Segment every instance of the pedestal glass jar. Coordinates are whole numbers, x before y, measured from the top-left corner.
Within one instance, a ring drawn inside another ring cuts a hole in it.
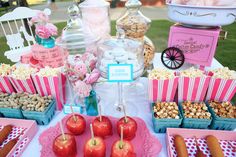
[[[108,65],[111,64],[115,64],[119,65],[124,64],[131,64],[133,68],[133,79],[137,79],[138,78],[143,74],[144,68],[143,46],[143,43],[135,40],[125,38],[124,32],[122,30],[118,30],[119,35],[118,38],[112,38],[99,45],[98,52],[99,54],[98,63],[97,65],[102,77],[107,79],[108,77]],[[126,109],[131,111],[132,106],[130,105],[125,105],[125,101],[123,99],[123,83],[119,82],[118,83],[118,101],[115,105],[114,109],[120,111],[125,107]]]
[[[82,19],[85,26],[89,28],[92,32],[94,34],[98,37],[103,40],[108,38],[110,35],[111,28],[110,21],[109,12],[110,4],[104,0],[86,0],[80,4],[79,7],[81,11],[82,15]]]

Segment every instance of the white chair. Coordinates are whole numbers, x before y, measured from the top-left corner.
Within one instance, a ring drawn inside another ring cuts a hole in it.
[[[10,50],[6,51],[4,55],[13,62],[19,62],[22,55],[28,53],[32,44],[35,44],[35,41],[34,34],[31,27],[29,25],[29,34],[26,30],[24,19],[28,22],[32,17],[36,16],[39,11],[40,10],[33,10],[29,8],[25,7],[18,7],[11,12],[7,13],[0,17],[0,24],[7,41],[7,45],[9,46]],[[51,10],[49,9],[45,9],[44,12],[45,14],[49,15],[51,14]]]

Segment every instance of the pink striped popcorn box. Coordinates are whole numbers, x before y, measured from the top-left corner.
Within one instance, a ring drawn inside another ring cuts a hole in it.
[[[209,86],[206,98],[206,100],[226,101],[231,101],[231,100],[234,96],[236,92],[236,80],[234,79],[229,79],[213,78],[213,76],[210,80]]]
[[[57,110],[62,110],[65,102],[66,96],[65,98],[66,87],[65,89],[66,82],[66,78],[64,74],[61,73],[57,76],[50,76],[44,77],[46,76],[40,76],[36,74],[31,76],[35,85],[37,91],[40,96],[46,96],[51,95],[56,99],[57,105]]]
[[[166,102],[174,101],[174,98],[177,90],[178,80],[180,78],[176,77],[172,78],[174,79],[167,79],[163,80],[155,79],[149,79],[148,85],[149,101],[153,102],[160,101],[168,101]]]
[[[16,92],[26,92],[32,94],[36,94],[36,92],[35,87],[31,78],[20,80],[22,79],[17,79],[11,76],[8,77],[14,88],[15,88]]]
[[[209,75],[207,75],[203,77],[197,77],[193,78],[187,77],[179,77],[178,90],[178,100],[179,102],[186,101],[190,101],[199,102],[204,100],[205,98],[208,87],[210,80],[211,76]]]
[[[4,93],[9,93],[10,94],[14,92],[15,92],[14,88],[11,83],[8,77],[6,76],[0,76],[0,91]]]

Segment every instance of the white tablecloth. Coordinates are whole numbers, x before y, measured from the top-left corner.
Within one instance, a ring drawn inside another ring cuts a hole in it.
[[[149,103],[147,99],[148,94],[147,91],[147,78],[140,78],[137,82],[130,85],[125,83],[124,88],[124,98],[127,105],[127,111],[128,115],[132,116],[136,116],[141,118],[145,121],[147,126],[150,130],[151,133],[155,135],[155,137],[159,140],[162,145],[162,150],[159,155],[159,157],[167,157],[165,134],[160,134],[154,133],[152,125],[150,108]],[[117,87],[115,83],[101,83],[96,85],[95,89],[97,93],[101,98],[100,104],[102,105],[102,111],[105,115],[109,115],[119,117],[124,115],[114,110],[114,105],[117,99]],[[25,157],[39,157],[40,155],[41,146],[38,140],[40,134],[48,128],[54,125],[66,115],[62,112],[57,112],[50,124],[46,126],[39,126],[39,129],[36,135],[24,152],[22,156]],[[160,54],[156,54],[154,61],[154,67],[164,67],[161,62],[160,58]],[[213,69],[218,68],[222,66],[218,61],[214,59],[211,68],[206,69]],[[190,65],[185,64],[181,69],[188,68]]]

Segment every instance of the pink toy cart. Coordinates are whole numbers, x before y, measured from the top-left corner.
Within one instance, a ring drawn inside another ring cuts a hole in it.
[[[171,26],[169,34],[168,48],[163,51],[161,56],[161,60],[164,65],[165,66],[170,69],[177,69],[181,67],[184,63],[185,62],[193,64],[200,65],[200,69],[204,69],[205,66],[211,66],[212,61],[215,54],[216,49],[219,37],[220,38],[225,39],[227,35],[227,32],[222,31],[220,27],[202,27],[198,26],[184,25],[177,24],[172,26]],[[221,37],[221,33],[223,34]]]

